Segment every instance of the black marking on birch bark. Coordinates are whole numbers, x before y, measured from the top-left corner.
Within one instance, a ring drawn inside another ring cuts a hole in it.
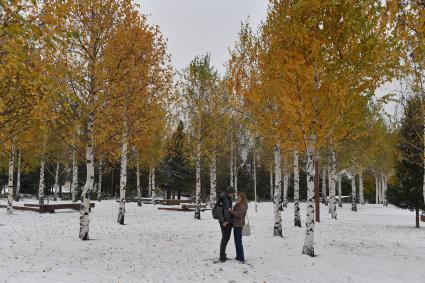
[[[295,213],[294,224],[296,227],[301,227],[301,223],[300,210],[299,202],[298,201],[294,203],[294,209]]]

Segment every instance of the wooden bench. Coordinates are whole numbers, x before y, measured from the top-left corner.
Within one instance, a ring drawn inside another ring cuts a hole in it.
[[[42,204],[44,205],[36,204],[24,204],[24,207],[34,208],[38,208],[40,211],[38,212],[48,212],[52,213],[56,210],[66,209],[70,209],[78,211],[80,210],[81,204],[79,203],[66,203],[64,204]],[[95,207],[95,203],[90,203],[90,207],[89,205],[90,210]]]
[[[142,199],[141,203],[144,204],[156,204],[156,202],[151,199]],[[137,199],[133,199],[129,198],[131,199],[126,199],[126,203],[139,203],[139,200]],[[117,203],[120,203],[120,200],[116,200]]]
[[[193,208],[186,205],[182,205],[182,207],[158,207],[158,210],[178,211],[189,212],[193,212],[195,211],[195,207],[193,207]],[[211,210],[209,207],[208,209],[205,205],[202,209],[202,205],[201,207],[201,211],[203,212],[207,210]]]
[[[173,205],[188,204],[196,202],[193,200],[188,200],[170,199],[165,199],[163,200],[155,200],[156,203],[163,205]]]
[[[55,211],[50,209],[51,210],[45,209],[47,210],[41,210],[41,209],[36,207],[18,206],[12,206],[12,207],[14,210],[29,211],[37,212],[42,213],[52,213]],[[0,208],[7,208],[7,205],[0,205]]]
[[[194,209],[183,208],[177,207],[158,207],[158,210],[176,211],[182,211],[186,212],[195,211]]]
[[[196,208],[196,204],[182,204],[182,208],[192,209],[193,207],[193,209]],[[201,204],[200,208],[202,209],[207,208],[207,204]]]
[[[126,201],[128,203],[136,202],[136,203],[140,201],[143,203],[148,202],[152,202],[152,199],[150,198],[127,198]]]

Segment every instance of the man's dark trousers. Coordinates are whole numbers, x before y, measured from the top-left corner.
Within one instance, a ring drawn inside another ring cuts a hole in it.
[[[226,258],[226,248],[231,236],[232,227],[231,223],[228,223],[225,228],[223,225],[223,223],[220,223],[221,230],[222,236],[220,247],[220,258],[221,260],[225,260]]]

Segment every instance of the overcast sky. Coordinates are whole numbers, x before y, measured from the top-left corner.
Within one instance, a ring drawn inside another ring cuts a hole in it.
[[[137,0],[136,2],[140,4],[142,13],[150,16],[148,18],[150,23],[159,25],[162,32],[168,40],[168,49],[172,57],[174,67],[180,70],[188,65],[195,56],[210,53],[213,65],[223,74],[225,69],[224,65],[229,57],[228,48],[233,46],[240,28],[241,22],[249,18],[249,22],[256,28],[266,16],[268,0]]]

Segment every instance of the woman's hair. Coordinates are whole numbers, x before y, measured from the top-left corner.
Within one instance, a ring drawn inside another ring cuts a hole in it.
[[[241,203],[243,205],[247,206],[248,204],[247,197],[245,193],[241,192],[240,191],[238,195],[239,197],[239,203]]]

